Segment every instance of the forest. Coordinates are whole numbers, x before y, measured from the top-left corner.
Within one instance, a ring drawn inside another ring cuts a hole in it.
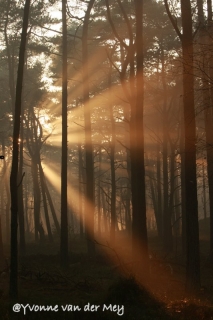
[[[130,320],[157,319],[213,319],[213,31],[212,0],[14,0],[0,0],[0,259],[0,319],[125,319]]]

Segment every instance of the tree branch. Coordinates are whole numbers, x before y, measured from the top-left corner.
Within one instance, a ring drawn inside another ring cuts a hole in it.
[[[168,1],[166,0],[164,0],[164,4],[165,4],[166,11],[171,22],[173,26],[173,27],[175,30],[181,41],[182,41],[182,35],[172,15],[169,8]]]

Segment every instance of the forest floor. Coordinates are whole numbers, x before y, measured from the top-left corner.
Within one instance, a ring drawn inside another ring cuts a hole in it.
[[[149,279],[147,278],[144,284],[140,284],[128,268],[127,253],[130,248],[124,246],[124,235],[119,235],[119,243],[113,250],[108,244],[96,246],[98,252],[95,258],[89,258],[86,252],[86,243],[77,237],[73,237],[70,250],[70,263],[68,269],[62,270],[59,264],[58,245],[52,245],[47,243],[43,245],[27,244],[27,255],[19,261],[19,299],[15,302],[20,312],[13,312],[9,315],[8,289],[9,277],[8,269],[0,273],[0,319],[76,319],[80,320],[93,319],[112,319],[138,320],[179,319],[194,320],[199,319],[208,320],[213,319],[213,267],[209,266],[208,256],[209,241],[204,237],[201,241],[201,264],[202,286],[200,292],[195,295],[186,295],[184,288],[184,275],[185,269],[183,260],[176,249],[174,254],[166,255],[161,250],[159,242],[155,236],[151,236],[149,240],[151,270]],[[50,310],[36,310],[42,307],[45,308],[49,306]]]

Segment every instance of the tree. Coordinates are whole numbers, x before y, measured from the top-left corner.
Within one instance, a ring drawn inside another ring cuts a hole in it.
[[[88,5],[84,19],[83,25],[82,36],[82,57],[83,91],[84,114],[85,126],[85,153],[86,175],[86,194],[87,208],[85,218],[85,222],[86,228],[88,253],[91,255],[95,255],[94,230],[94,211],[95,207],[94,204],[95,200],[94,195],[94,175],[93,152],[92,140],[91,127],[91,115],[90,106],[89,99],[90,101],[89,92],[88,67],[88,47],[87,43],[88,39],[88,31],[90,15],[95,0],[90,0]]]
[[[198,208],[197,199],[196,159],[196,131],[195,116],[194,93],[193,49],[193,38],[192,17],[191,4],[190,0],[181,0],[182,34],[180,31],[169,9],[167,0],[164,0],[168,16],[181,41],[182,47],[183,73],[183,106],[184,128],[184,159],[182,159],[184,162],[185,175],[184,176],[185,187],[186,233],[186,290],[189,291],[198,290],[200,286],[200,267],[199,244]]]
[[[197,38],[198,43],[197,50],[199,55],[198,62],[198,71],[201,78],[201,88],[202,102],[204,114],[205,133],[206,137],[206,143],[205,147],[206,149],[207,169],[207,173],[209,189],[209,197],[210,219],[210,259],[213,264],[213,123],[212,106],[212,102],[213,92],[211,87],[212,75],[212,69],[213,63],[211,43],[212,13],[212,6],[211,1],[207,1],[208,15],[206,24],[205,21],[203,6],[203,0],[197,0],[198,10],[198,14],[199,30]],[[205,197],[205,183],[204,185],[204,199]],[[205,207],[205,200],[204,202],[204,209]]]
[[[117,1],[120,10],[125,24],[126,33],[124,36],[123,32],[118,33],[110,12],[109,0],[106,0],[107,13],[108,19],[112,29],[115,38],[119,43],[121,51],[126,51],[125,58],[122,59],[121,70],[115,66],[120,75],[120,80],[126,97],[130,105],[131,111],[131,116],[129,124],[130,134],[130,155],[131,177],[132,207],[132,246],[133,258],[136,263],[136,271],[139,271],[144,276],[148,274],[149,265],[148,260],[148,245],[146,221],[146,203],[145,180],[144,144],[144,125],[143,121],[144,105],[144,53],[143,30],[143,1],[134,0],[134,7],[135,23],[133,26],[121,1]],[[129,45],[124,41],[125,37],[129,39]],[[128,83],[127,80],[127,74],[128,76]]]
[[[10,268],[10,298],[13,300],[17,298],[18,294],[18,285],[17,281],[18,271],[18,259],[17,236],[17,228],[18,206],[18,187],[22,180],[18,182],[18,169],[19,147],[19,141],[20,129],[21,115],[22,93],[22,89],[24,69],[25,55],[27,35],[29,16],[30,4],[30,0],[25,1],[24,11],[22,31],[20,47],[19,54],[19,59],[16,88],[15,107],[14,119],[13,138],[12,164],[10,179],[11,207],[11,254],[10,261],[11,259]]]
[[[62,0],[62,28],[63,32],[62,49],[62,150],[61,173],[61,239],[60,246],[61,266],[66,267],[68,264],[68,229],[67,206],[67,35],[66,8],[67,2],[66,0]]]
[[[212,85],[211,88],[207,88],[210,90],[210,95],[209,104],[207,105],[207,109],[205,113],[206,138],[207,157],[208,167],[207,166],[208,174],[209,191],[210,213],[210,255],[211,263],[213,263],[213,114],[212,110],[213,92]],[[208,36],[210,33],[210,31],[212,27],[212,2],[211,0],[207,0],[208,14],[208,18],[207,16],[208,21],[207,26]],[[213,60],[212,51],[210,51],[209,71],[209,75],[211,82],[213,78]],[[211,37],[208,37],[208,43],[210,44],[210,48],[209,49],[211,48]]]
[[[132,202],[133,209],[132,210],[132,225],[133,247],[134,257],[140,261],[142,273],[145,277],[148,273],[148,259],[149,261],[148,252],[148,241],[147,237],[146,214],[145,172],[144,153],[144,120],[143,116],[144,110],[143,106],[144,100],[144,55],[143,32],[143,1],[137,0],[134,1],[135,9],[136,33],[135,37],[136,57],[136,71],[135,86],[136,84],[135,100],[131,106],[130,135],[131,174]]]

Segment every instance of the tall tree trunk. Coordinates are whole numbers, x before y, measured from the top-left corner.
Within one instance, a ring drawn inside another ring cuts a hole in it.
[[[46,223],[47,230],[49,242],[50,241],[52,244],[53,240],[53,239],[51,227],[49,218],[47,202],[45,189],[45,185],[44,176],[42,170],[41,162],[39,160],[39,172],[40,180],[41,190],[43,201],[44,211]]]
[[[213,263],[213,89],[211,84],[210,89],[210,103],[207,110],[206,111],[205,117],[206,127],[206,134],[207,156],[207,169],[209,188],[209,192],[210,214],[210,258],[212,265]],[[208,36],[210,33],[211,36],[212,29],[212,2],[211,0],[207,0],[208,14]],[[211,81],[213,78],[213,55],[211,51],[210,53],[209,66],[209,74]],[[212,42],[212,39],[209,35],[208,39],[210,46]]]
[[[24,212],[23,193],[23,184],[21,183],[18,189],[18,208],[19,228],[19,233],[20,241],[19,245],[20,249],[20,254],[22,257],[25,253],[25,233],[24,216]],[[21,121],[20,140],[20,149],[19,170],[18,174],[19,180],[20,182],[23,178],[23,117],[21,117]]]
[[[161,239],[162,233],[162,214],[160,214],[160,209],[158,205],[158,195],[159,197],[158,191],[158,187],[157,189],[154,183],[155,177],[153,173],[153,172],[150,171],[150,186],[151,196],[154,212],[156,223],[158,235],[159,239]],[[158,186],[158,180],[157,182],[157,188]]]
[[[4,260],[4,252],[3,245],[2,230],[1,215],[0,216],[0,268],[2,268]]]
[[[204,17],[203,4],[203,0],[197,0],[198,14],[198,21],[201,25],[202,26],[203,26],[205,21]]]
[[[186,203],[185,184],[185,155],[184,138],[185,134],[184,133],[184,129],[183,112],[181,112],[181,123],[180,144],[181,164],[181,205],[182,225],[182,253],[184,257],[186,254]]]
[[[35,242],[38,242],[39,240],[40,221],[40,213],[41,197],[39,184],[38,175],[38,170],[37,163],[35,159],[36,157],[33,160],[32,158],[31,172],[32,170],[33,186],[34,204],[34,218],[35,236]],[[42,240],[41,238],[40,240]]]
[[[198,20],[201,25],[200,38],[201,46],[200,50],[201,54],[201,58],[204,66],[203,74],[201,74],[202,78],[202,88],[204,111],[204,118],[206,137],[207,173],[209,188],[209,197],[210,219],[210,259],[213,264],[213,106],[212,108],[213,94],[212,87],[209,82],[209,79],[212,79],[213,74],[212,70],[213,64],[213,59],[211,51],[206,58],[206,56],[202,57],[203,52],[202,48],[204,44],[205,47],[211,47],[212,38],[211,40],[212,17],[212,1],[207,1],[208,14],[207,21],[207,31],[204,24],[205,20],[203,9],[203,0],[197,0],[198,4]],[[203,191],[204,197],[204,216],[206,218],[205,187]],[[204,172],[204,167],[203,170],[203,180],[205,183]]]
[[[5,213],[6,215],[6,243],[9,244],[10,240],[10,208],[11,204],[10,197],[10,193],[8,172],[8,168],[6,168],[5,177],[5,186],[7,198],[6,209]]]
[[[19,56],[19,62],[18,67],[16,88],[15,109],[14,117],[13,140],[12,165],[10,179],[11,206],[11,245],[10,268],[10,288],[9,292],[11,300],[15,300],[18,295],[18,258],[17,238],[18,200],[18,184],[21,181],[17,181],[18,175],[19,142],[20,127],[21,115],[22,93],[23,78],[25,57],[26,42],[27,36],[27,32],[29,16],[30,4],[30,0],[26,0],[24,10],[23,23]]]
[[[202,172],[203,188],[203,208],[204,218],[206,221],[207,215],[206,200],[206,183],[205,170],[204,161],[202,164]]]
[[[104,227],[105,236],[109,235],[108,234],[109,229],[108,226],[107,210],[106,207],[106,201],[103,189],[101,187],[102,192],[101,193],[102,199],[103,215],[103,223],[102,223]]]
[[[86,204],[87,208],[85,218],[85,223],[87,238],[87,242],[88,254],[92,256],[95,254],[94,231],[94,212],[95,208],[94,185],[94,175],[93,152],[92,140],[91,125],[91,115],[89,99],[89,92],[88,69],[88,43],[87,45],[88,37],[88,30],[90,14],[95,1],[96,0],[89,0],[88,5],[84,19],[82,37],[82,58],[83,90],[84,115],[85,123],[85,151],[86,173]]]
[[[68,216],[67,212],[68,208],[67,201],[67,145],[67,27],[66,10],[67,2],[66,0],[62,0],[62,29],[63,33],[62,54],[62,150],[61,173],[61,230],[60,253],[61,266],[65,268],[68,264]]]
[[[102,154],[102,148],[100,144],[99,149],[99,161],[98,178],[98,182],[97,189],[98,187],[97,201],[98,217],[98,234],[100,237],[101,233],[101,170]]]
[[[157,144],[157,212],[158,218],[157,229],[159,238],[162,239],[163,230],[162,229],[162,224],[163,220],[162,215],[162,199],[161,182],[161,168],[160,151],[159,144]]]
[[[145,177],[144,150],[144,133],[143,114],[144,92],[143,63],[143,0],[134,0],[135,7],[136,25],[136,93],[135,100],[132,104],[130,127],[131,137],[130,135],[131,143],[131,172],[132,194],[132,205],[133,209],[132,216],[132,234],[133,256],[139,262],[135,269],[140,269],[141,274],[145,277],[148,273],[149,266],[147,230],[146,221],[146,210]]]
[[[2,268],[4,259],[3,241],[2,228],[2,222],[1,215],[2,217],[2,212],[4,212],[4,192],[5,172],[7,168],[6,167],[5,163],[4,162],[1,178],[3,182],[0,194],[0,268]],[[5,147],[4,138],[4,134],[3,132],[2,139],[2,154],[4,158],[5,156]]]
[[[5,186],[6,198],[5,219],[5,225],[6,229],[5,232],[6,244],[9,244],[10,236],[10,228],[9,224],[10,216],[10,195],[8,173],[8,164],[6,164],[10,162],[10,159],[8,159],[7,162],[5,161],[4,162],[2,177],[2,179],[4,182],[3,187],[1,190],[1,202],[2,212],[3,210],[3,202],[4,188]],[[5,139],[4,134],[3,132],[2,139],[2,154],[5,160],[5,158]]]
[[[25,213],[26,229],[26,234],[29,235],[30,233],[29,221],[28,212],[28,198],[29,192],[28,194],[29,186],[29,185],[27,177],[26,177],[24,182],[25,184],[25,189],[24,187],[25,191]]]
[[[198,209],[197,194],[196,163],[196,130],[195,115],[194,96],[193,53],[193,42],[192,15],[191,4],[190,0],[181,0],[181,5],[182,27],[183,33],[181,34],[173,17],[169,9],[167,0],[164,0],[167,12],[173,26],[181,40],[183,60],[183,107],[184,129],[184,179],[185,187],[186,231],[186,290],[189,292],[200,289],[200,264],[199,241]]]
[[[207,172],[209,188],[209,197],[210,219],[210,259],[213,264],[213,110],[212,101],[213,95],[211,98],[211,86],[209,83],[209,78],[211,78],[211,73],[213,65],[212,57],[210,57],[209,62],[206,67],[204,71],[203,87],[204,105],[204,112],[206,139],[206,144],[207,166]],[[212,40],[210,36],[211,32],[210,27],[211,29],[211,23],[208,22],[208,29],[206,37],[207,37],[207,45],[211,45]],[[209,54],[212,55],[212,53]]]
[[[174,223],[175,223],[174,227],[174,231],[176,238],[176,246],[177,244],[177,240],[180,234],[180,225],[181,219],[180,202],[180,193],[179,180],[178,165],[176,160],[174,157],[174,164],[176,169],[175,170],[175,182],[174,189],[175,187],[174,196],[175,212],[175,216]],[[176,248],[177,250],[177,245]]]
[[[78,173],[79,179],[79,214],[80,232],[80,236],[81,240],[83,238],[84,228],[83,209],[82,202],[83,198],[82,196],[83,190],[82,192],[83,174],[83,166],[82,153],[81,144],[79,141],[78,145],[78,149],[79,165],[79,169]]]
[[[115,122],[113,114],[113,107],[110,92],[109,95],[109,108],[110,112],[111,132],[110,155],[110,160],[111,180],[111,215],[110,236],[110,240],[112,244],[114,243],[115,239],[116,217],[116,190],[115,169],[115,140],[116,136],[115,129]],[[110,65],[108,77],[108,88],[110,91],[111,87],[111,81],[112,65],[110,62]]]
[[[161,48],[161,53],[162,73],[161,75],[163,87],[163,114],[162,112],[163,118],[163,237],[164,249],[168,252],[172,251],[172,243],[170,238],[171,218],[171,214],[169,211],[169,192],[168,169],[168,159],[167,161],[168,155],[168,116],[167,105],[168,101],[167,94],[167,89],[165,75],[165,67],[164,50],[165,49]]]
[[[172,217],[174,217],[174,203],[175,185],[175,146],[170,140],[171,149],[170,168],[170,190],[169,203],[168,210],[169,214],[168,225],[168,240],[170,243],[171,244],[167,247],[170,249],[171,252],[173,248],[173,241],[172,222]]]
[[[13,110],[15,103],[15,90],[14,71],[14,55],[11,54],[10,46],[7,31],[8,33],[7,29],[9,21],[9,14],[11,1],[9,0],[7,2],[6,16],[4,28],[4,35],[6,47],[7,57],[8,64],[9,78],[9,87],[11,100],[12,110],[13,116],[14,114],[14,108]]]
[[[195,117],[194,94],[193,56],[193,45],[192,22],[192,16],[190,0],[181,0],[182,27],[183,29],[182,41],[183,63],[183,95],[184,117],[184,123],[185,139],[184,143],[185,147],[185,186],[186,208],[186,251],[187,255],[186,278],[186,290],[189,291],[198,290],[200,286],[200,266],[199,243],[198,209],[196,167],[196,128]]]
[[[50,208],[52,215],[56,230],[57,234],[60,235],[60,227],[57,217],[53,203],[52,199],[50,195],[50,193],[47,186],[43,170],[43,167],[41,173],[42,174],[42,178],[45,183],[45,191],[46,195]]]

